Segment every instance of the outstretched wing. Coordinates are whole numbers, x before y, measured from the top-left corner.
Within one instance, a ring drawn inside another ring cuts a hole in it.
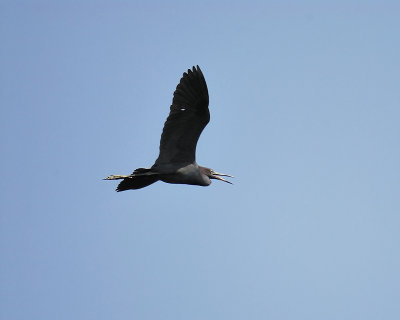
[[[164,125],[160,143],[160,151],[159,156],[155,163],[155,166],[162,164],[171,163],[194,162],[197,142],[201,133],[210,120],[210,116],[208,107],[209,101],[208,91],[205,79],[199,66],[184,73],[174,93],[173,99],[169,115]]]

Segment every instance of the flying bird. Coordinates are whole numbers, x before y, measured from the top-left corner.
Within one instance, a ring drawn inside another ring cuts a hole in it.
[[[200,166],[196,162],[196,148],[198,140],[203,130],[209,122],[210,118],[209,107],[209,97],[206,82],[202,72],[199,66],[196,66],[184,73],[174,93],[169,115],[165,123],[161,137],[158,157],[154,164],[151,168],[139,168],[129,175],[111,175],[103,180],[117,180],[122,179],[116,190],[118,192],[131,189],[140,189],[160,180],[167,183],[206,186],[211,184],[211,179],[215,179],[229,183],[231,183],[220,176],[233,177],[227,174],[217,173],[212,169]]]

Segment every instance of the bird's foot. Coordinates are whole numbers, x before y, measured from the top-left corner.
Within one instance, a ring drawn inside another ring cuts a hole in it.
[[[107,177],[102,180],[116,180],[128,178],[130,176],[120,175],[111,175]]]

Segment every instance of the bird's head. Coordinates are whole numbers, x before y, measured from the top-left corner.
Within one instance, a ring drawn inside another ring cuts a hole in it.
[[[223,176],[229,177],[233,178],[233,176],[226,174],[216,172],[212,169],[204,167],[199,166],[200,169],[202,173],[208,177],[210,179],[215,179],[231,184],[233,183],[229,181],[222,178],[220,177]]]

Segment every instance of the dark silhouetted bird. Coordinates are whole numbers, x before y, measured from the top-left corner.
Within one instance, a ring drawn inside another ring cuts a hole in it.
[[[122,191],[130,189],[139,189],[147,186],[159,180],[169,183],[207,186],[211,184],[211,179],[217,179],[225,182],[232,183],[220,177],[223,176],[233,177],[229,175],[218,173],[209,168],[199,166],[196,162],[195,157],[197,141],[203,130],[210,120],[210,116],[208,107],[209,103],[209,97],[206,82],[199,65],[184,73],[174,93],[173,99],[169,115],[164,125],[160,143],[160,150],[158,158],[151,168],[138,168],[130,175],[111,175],[103,180],[113,180],[124,179],[117,187],[116,191]]]

